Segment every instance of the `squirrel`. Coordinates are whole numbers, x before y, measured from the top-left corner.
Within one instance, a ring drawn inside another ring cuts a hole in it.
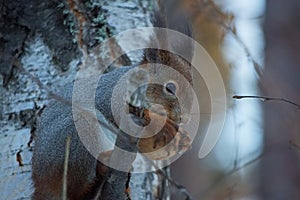
[[[96,158],[92,156],[82,143],[77,133],[72,114],[72,106],[54,99],[46,107],[43,111],[39,120],[35,138],[35,144],[33,152],[32,165],[32,176],[34,187],[33,200],[40,200],[44,199],[51,200],[62,199],[63,174],[66,144],[66,140],[67,136],[71,136],[70,149],[67,179],[67,196],[69,200],[85,199],[89,199],[102,176],[98,169],[103,167]],[[152,137],[148,138],[142,138],[139,143],[141,152],[147,152],[159,148],[171,140],[174,135],[178,130],[178,125],[183,120],[181,110],[176,99],[175,94],[179,92],[184,96],[185,88],[181,88],[182,85],[174,80],[166,79],[164,85],[153,84],[148,86],[146,93],[146,100],[151,103],[162,105],[167,112],[167,121],[163,131]],[[129,67],[120,67],[102,75],[99,81],[99,85],[96,91],[95,106],[104,116],[112,124],[116,125],[111,109],[111,98],[114,87],[120,78],[130,69],[134,68],[135,66]],[[159,27],[171,29],[182,33],[190,37],[192,36],[191,26],[189,20],[179,13],[173,10],[174,5],[163,3],[169,1],[160,1],[158,8],[154,13],[152,22],[154,27]],[[145,49],[143,63],[160,63],[171,67],[179,72],[192,85],[192,75],[191,64],[186,60],[180,56],[164,50],[156,49]],[[192,58],[193,54],[193,46],[189,43],[179,41],[175,44],[169,44],[176,48],[176,50],[186,56],[186,58]],[[156,41],[160,44],[166,44],[165,36],[156,35]],[[72,89],[66,88],[65,95],[66,99],[72,99]],[[164,133],[172,130],[171,138]],[[149,111],[145,110],[144,116],[149,116]],[[159,77],[169,77],[163,75]]]

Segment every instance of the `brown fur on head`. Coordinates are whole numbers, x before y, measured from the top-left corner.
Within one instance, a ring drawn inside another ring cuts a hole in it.
[[[154,27],[154,35],[150,40],[157,49],[149,48],[144,51],[144,64],[143,68],[150,74],[150,82],[147,86],[146,103],[149,107],[145,107],[147,112],[154,112],[148,109],[152,105],[158,104],[163,107],[167,118],[165,124],[159,132],[151,137],[141,138],[139,142],[139,148],[141,152],[146,153],[161,149],[157,155],[153,154],[153,159],[160,159],[172,156],[184,146],[183,150],[189,144],[190,140],[186,133],[182,130],[178,128],[178,124],[182,122],[182,116],[190,114],[193,96],[191,89],[193,82],[192,75],[191,62],[193,55],[193,44],[191,39],[188,38],[192,36],[191,26],[189,21],[179,5],[170,0],[159,1],[159,10],[155,12],[152,22]],[[156,111],[150,115],[154,118],[150,120],[162,120],[163,115]],[[167,28],[181,33],[187,35],[177,38],[178,34],[173,34]],[[164,150],[161,148],[172,142],[174,145]],[[159,82],[161,84],[155,84]]]
[[[154,35],[149,41],[156,44],[150,46],[156,46],[158,49],[145,49],[144,54],[144,64],[149,64],[144,67],[150,74],[150,81],[157,83],[157,80],[163,84],[148,84],[147,97],[148,104],[159,104],[163,106],[167,112],[168,118],[175,122],[180,122],[181,115],[187,114],[189,110],[188,106],[191,104],[192,95],[188,88],[193,85],[192,71],[190,63],[192,60],[194,48],[192,40],[191,41],[192,33],[191,24],[179,1],[171,0],[158,1],[158,8],[152,17],[152,21],[154,28]],[[166,84],[171,82],[175,83],[176,89],[176,95],[166,91]],[[181,37],[177,38],[178,34],[175,35],[166,29],[174,30],[185,35]],[[186,98],[185,99],[184,105],[179,105],[178,96]],[[165,70],[167,66],[170,70]],[[173,74],[172,69],[176,71]]]

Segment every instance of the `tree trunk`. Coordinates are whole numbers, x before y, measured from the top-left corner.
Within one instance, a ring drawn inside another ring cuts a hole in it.
[[[50,100],[45,91],[38,86],[36,78],[40,80],[43,85],[50,87],[50,90],[56,92],[67,83],[73,81],[82,57],[77,38],[79,26],[68,4],[69,0],[63,1],[40,1],[36,0],[16,1],[0,0],[0,79],[1,83],[0,88],[0,144],[2,149],[0,153],[0,187],[1,199],[31,199],[32,190],[31,167],[32,148],[34,148],[34,144],[31,139],[36,127],[36,120],[45,104]],[[83,38],[88,50],[91,50],[107,38],[124,30],[141,26],[149,26],[149,21],[151,2],[137,0],[126,2],[119,0],[115,1],[107,0],[103,1],[89,0],[83,0],[79,2],[74,0],[81,5],[77,9],[89,20],[88,26],[83,34]],[[156,181],[165,178],[154,173],[132,174],[130,185],[132,200],[150,200],[168,195],[166,190],[162,193],[158,192],[165,182]],[[31,77],[23,73],[16,67],[18,63],[33,76]],[[122,61],[113,64],[117,66],[121,63],[125,65],[130,64],[130,60],[124,56]],[[129,58],[134,62],[139,60],[141,55],[132,54]],[[122,187],[122,191],[115,191],[116,194],[125,192]],[[118,44],[121,50],[123,44]],[[100,52],[100,57],[106,54]]]
[[[295,106],[281,102],[269,101],[264,103],[264,113],[265,145],[261,168],[262,190],[262,199],[300,199],[300,161],[299,163],[300,156],[299,152],[300,137],[299,133],[300,127],[300,114],[299,109]],[[300,47],[300,28],[299,24],[300,12],[300,2],[296,0],[286,2],[277,0],[267,1],[267,9],[265,25],[266,41],[266,63],[264,73],[262,79],[262,91],[267,96],[286,98],[295,102],[300,102],[300,66],[300,59],[299,55]]]

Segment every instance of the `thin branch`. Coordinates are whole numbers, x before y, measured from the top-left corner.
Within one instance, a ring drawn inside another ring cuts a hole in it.
[[[221,176],[214,181],[214,183],[213,183],[203,192],[202,197],[208,195],[209,192],[218,185],[222,182],[228,177],[229,177],[234,174],[241,170],[242,169],[247,167],[253,164],[262,158],[263,154],[262,152],[260,155],[259,155],[255,158],[238,167],[235,167],[227,173],[225,175]]]
[[[300,104],[294,102],[290,100],[283,98],[272,97],[262,96],[254,96],[250,95],[242,96],[236,95],[231,98],[238,99],[243,99],[247,98],[254,99],[259,99],[263,101],[277,101],[284,102],[297,107],[299,110],[300,108]]]
[[[171,185],[172,185],[183,194],[187,197],[186,198],[185,200],[193,200],[192,196],[191,195],[187,189],[183,186],[179,184],[169,176],[162,170],[152,161],[151,162],[152,164],[156,170],[156,172],[168,180]]]
[[[229,32],[233,35],[237,42],[241,45],[245,52],[248,59],[250,59],[250,60],[253,64],[255,70],[258,76],[261,77],[262,75],[262,66],[255,60],[251,54],[249,49],[248,48],[245,44],[237,34],[232,28],[233,27],[227,26],[227,30],[229,30]],[[224,27],[226,27],[225,25]]]
[[[233,107],[233,109],[232,109],[233,123],[235,124],[233,130],[234,128],[233,132],[234,130],[234,138],[236,146],[235,152],[234,167],[237,167],[239,154],[240,144],[238,134],[239,136],[238,131],[237,129],[241,128],[240,127],[239,125],[237,128],[237,120],[236,122],[237,118],[236,113]]]
[[[95,200],[99,200],[102,194],[103,189],[105,182],[106,184],[107,179],[106,175],[103,180],[102,180],[100,185],[94,198],[92,199]]]
[[[261,154],[260,154],[255,158],[238,167],[236,167],[229,172],[228,171],[227,176],[233,175],[235,173],[246,167],[247,167],[253,164],[262,158],[263,154],[262,152]]]
[[[237,42],[241,45],[245,52],[247,57],[253,64],[255,70],[259,77],[261,77],[262,73],[262,66],[255,60],[251,54],[249,49],[248,48],[238,35],[237,36],[236,30],[222,21],[220,20],[219,20],[215,22],[218,24],[230,33],[231,33]],[[215,4],[213,0],[207,0],[208,5],[213,8],[216,12],[216,13],[222,17],[226,16],[225,15],[221,9]]]
[[[65,150],[65,156],[64,165],[63,176],[62,193],[62,200],[67,200],[67,178],[68,164],[69,160],[70,148],[71,137],[69,136],[67,136]]]
[[[168,180],[169,184],[170,182],[172,186],[173,185],[175,188],[186,196],[185,200],[193,200],[192,196],[191,195],[187,189],[183,186],[179,184],[164,172],[163,170],[159,169],[156,171],[161,175]]]

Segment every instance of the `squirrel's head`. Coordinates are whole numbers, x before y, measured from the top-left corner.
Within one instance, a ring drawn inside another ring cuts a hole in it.
[[[152,19],[154,34],[149,41],[151,48],[145,49],[143,67],[148,73],[150,78],[147,88],[145,102],[144,118],[150,118],[154,121],[164,121],[164,125],[156,134],[149,137],[140,138],[138,146],[141,152],[146,153],[150,153],[148,157],[158,160],[171,157],[189,148],[191,140],[187,132],[180,128],[180,123],[186,123],[191,115],[191,110],[193,102],[193,88],[192,69],[191,65],[194,49],[191,26],[186,14],[179,5],[172,4],[172,2],[165,1],[160,3],[159,8],[154,14]]]
[[[147,64],[143,67],[150,75],[150,82],[159,83],[161,84],[148,84],[147,95],[147,99],[149,103],[162,105],[169,119],[176,123],[184,122],[188,113],[189,115],[192,97],[191,90],[191,86],[193,85],[192,74],[192,69],[191,65],[194,51],[194,41],[192,38],[192,30],[190,21],[182,6],[168,1],[159,2],[158,8],[154,14],[152,20],[154,34],[149,39],[149,44],[150,48],[144,50],[144,59],[143,64]],[[184,99],[184,101],[179,102]]]
[[[191,115],[191,109],[193,102],[193,84],[191,63],[180,56],[164,50],[151,50],[154,54],[156,52],[157,63],[148,64],[143,67],[148,73],[150,78],[146,92],[144,117],[148,117],[155,121],[164,121],[163,127],[156,134],[149,137],[144,137],[139,140],[139,148],[141,152],[149,154],[152,159],[158,160],[171,157],[189,148],[191,140],[187,132],[180,128],[180,125],[186,123]]]
[[[160,50],[160,56],[162,56],[160,63],[152,64],[147,64],[146,67],[147,71],[150,76],[149,84],[148,82],[147,87],[146,98],[145,100],[148,107],[155,105],[160,105],[163,110],[156,110],[153,112],[157,112],[161,113],[164,112],[167,117],[175,123],[184,123],[188,115],[189,115],[192,103],[192,85],[193,85],[191,68],[190,63],[179,56],[178,55],[174,55],[168,52]]]

